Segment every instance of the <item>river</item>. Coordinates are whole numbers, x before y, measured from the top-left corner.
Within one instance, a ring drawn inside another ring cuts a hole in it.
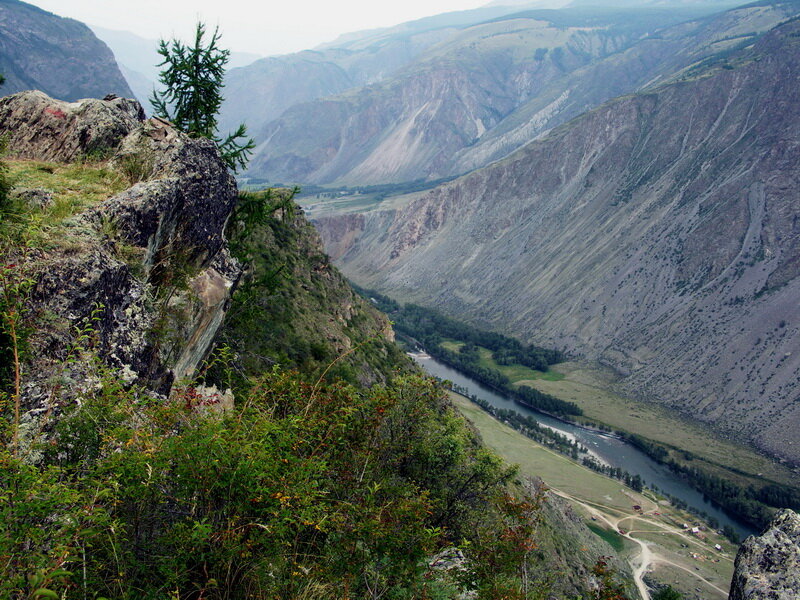
[[[684,501],[689,506],[714,518],[721,526],[730,525],[742,539],[758,532],[742,522],[732,518],[719,507],[704,498],[703,494],[690,486],[686,481],[633,446],[617,438],[569,424],[520,405],[437,360],[426,354],[412,354],[412,358],[433,376],[450,381],[467,390],[472,394],[499,408],[513,410],[521,414],[534,417],[540,424],[576,439],[593,454],[609,465],[623,469],[633,475],[639,474],[648,485],[655,485],[661,490]]]

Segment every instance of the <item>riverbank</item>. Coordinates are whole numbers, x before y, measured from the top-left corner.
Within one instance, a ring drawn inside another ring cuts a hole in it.
[[[541,391],[575,403],[582,409],[586,418],[602,423],[616,430],[635,434],[693,456],[692,460],[701,460],[709,471],[747,486],[755,480],[778,483],[800,488],[800,474],[751,448],[727,440],[702,423],[685,417],[663,406],[626,398],[617,391],[617,379],[611,371],[598,365],[573,361],[552,365],[551,370],[564,376],[557,380],[531,379],[514,382],[534,387]]]
[[[631,563],[639,593],[646,593],[645,580],[654,579],[660,583],[668,584],[682,593],[686,600],[722,600],[726,599],[732,572],[736,546],[701,524],[703,530],[694,535],[682,529],[684,523],[693,526],[699,522],[696,518],[647,492],[640,494],[616,481],[588,469],[571,460],[536,443],[496,420],[466,398],[452,394],[454,403],[479,431],[487,445],[509,462],[519,465],[521,474],[540,477],[553,492],[569,500],[588,523],[601,526],[624,539],[623,556]],[[722,551],[715,550],[715,544],[721,545]]]
[[[398,338],[424,349],[432,357],[422,362],[440,362],[451,373],[466,377],[503,399],[493,403],[499,408],[539,414],[556,423],[554,427],[589,431],[613,431],[647,460],[635,457],[642,472],[638,474],[650,484],[694,507],[710,504],[710,509],[701,509],[724,525],[726,520],[745,521],[750,531],[766,526],[778,508],[789,507],[800,511],[800,475],[749,448],[727,440],[694,418],[685,418],[663,405],[630,400],[617,392],[618,377],[608,369],[589,369],[578,363],[564,362],[565,356],[556,350],[532,346],[493,332],[481,330],[417,305],[401,305],[387,297],[370,291],[370,299],[394,318]],[[636,473],[627,460],[614,462],[606,460],[592,466],[618,477],[619,469]],[[691,493],[674,493],[676,477],[693,488]],[[734,522],[728,522],[726,530],[731,537],[742,536]],[[665,488],[656,479],[666,480],[670,486]],[[670,470],[673,476],[661,476],[664,469]],[[450,375],[433,374],[446,379],[453,379]],[[507,406],[512,399],[516,406]]]
[[[595,468],[631,484],[640,484],[642,480],[650,486],[656,487],[663,493],[675,498],[676,502],[714,521],[717,527],[723,527],[735,534],[738,540],[756,532],[752,528],[728,515],[719,507],[710,502],[683,478],[666,467],[658,463],[636,447],[624,441],[573,426],[546,416],[537,411],[532,411],[518,405],[512,400],[495,392],[454,369],[431,357],[417,360],[429,373],[441,379],[449,380],[462,388],[466,388],[469,394],[475,394],[494,409],[508,411],[535,419],[540,425],[574,437],[583,446],[590,450],[591,455],[596,456],[611,469]],[[578,460],[583,460],[583,455],[572,456]],[[568,449],[566,454],[574,454]]]

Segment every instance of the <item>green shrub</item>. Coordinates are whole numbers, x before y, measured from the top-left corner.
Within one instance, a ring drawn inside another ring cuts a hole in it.
[[[151,400],[141,390],[124,388],[112,375],[99,373],[103,385],[60,419],[53,433],[41,438],[41,464],[32,467],[5,451],[0,456],[0,597],[29,598],[37,586],[66,598],[104,597],[121,599],[202,598],[253,598],[340,597],[344,589],[354,598],[379,594],[394,598],[422,597],[427,589],[451,589],[428,568],[427,558],[438,549],[470,537],[492,508],[513,472],[482,447],[433,382],[417,377],[404,378],[392,387],[363,392],[342,383],[312,386],[293,373],[276,371],[260,378],[233,411],[221,412],[214,397],[205,398],[192,385],[179,390],[169,402]]]
[[[4,162],[0,160],[0,219],[2,219],[8,208],[9,202],[9,194],[11,186],[7,176],[7,167]],[[5,154],[7,145],[7,138],[4,136],[0,136],[0,159]]]

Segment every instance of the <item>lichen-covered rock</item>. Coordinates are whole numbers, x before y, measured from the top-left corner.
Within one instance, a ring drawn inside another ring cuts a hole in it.
[[[21,201],[32,206],[43,208],[50,206],[53,201],[53,195],[51,191],[43,188],[14,188],[10,195],[12,199],[20,200]]]
[[[70,219],[71,246],[45,249],[27,254],[25,268],[33,281],[28,310],[38,318],[22,401],[30,418],[52,409],[52,401],[80,397],[81,381],[89,381],[92,366],[75,359],[86,345],[119,373],[122,382],[140,384],[155,392],[167,395],[176,381],[191,378],[209,352],[241,272],[238,262],[230,256],[223,230],[238,198],[235,182],[211,140],[191,138],[161,119],[144,120],[137,102],[122,99],[90,100],[69,104],[55,101],[36,91],[0,99],[0,131],[11,131],[10,150],[15,157],[66,162],[99,151],[113,158],[111,165],[137,184]]]
[[[39,91],[26,91],[0,99],[0,135],[5,134],[9,135],[9,154],[13,157],[59,162],[70,162],[86,156],[100,156],[113,153],[122,141],[144,118],[144,113],[138,101],[112,96],[102,100],[88,99],[70,103],[53,99]]]
[[[729,600],[797,600],[800,596],[800,515],[787,509],[780,512],[761,536],[751,536],[742,544],[737,555]]]
[[[96,213],[112,220],[126,241],[147,249],[145,267],[157,277],[160,268],[169,263],[174,270],[177,261],[182,261],[186,268],[207,266],[225,246],[223,230],[237,198],[235,180],[220,159],[217,148],[212,141],[204,138],[189,138],[161,119],[150,119],[124,139],[114,161],[124,166],[138,165],[146,181],[138,183],[97,209]]]

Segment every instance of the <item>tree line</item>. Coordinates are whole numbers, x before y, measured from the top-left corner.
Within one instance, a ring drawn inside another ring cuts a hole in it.
[[[528,386],[512,384],[509,378],[497,369],[481,364],[479,346],[490,350],[495,361],[499,364],[518,364],[541,371],[547,371],[550,365],[563,361],[565,357],[561,352],[523,343],[516,339],[494,332],[484,330],[443,315],[437,311],[415,304],[401,304],[379,293],[354,286],[359,293],[368,299],[391,318],[398,333],[423,347],[430,355],[460,372],[510,398],[522,406],[559,416],[579,416],[583,414],[581,409],[574,403],[562,400]],[[462,345],[456,352],[441,345],[447,340],[455,340]]]
[[[752,484],[742,485],[732,480],[715,475],[697,466],[684,463],[672,458],[666,448],[659,444],[652,442],[634,434],[623,434],[624,438],[657,462],[666,466],[686,479],[688,483],[733,516],[757,528],[762,528],[768,525],[774,514],[776,508],[789,508],[800,512],[800,490],[781,484],[770,482],[758,487]],[[688,460],[692,460],[691,454],[684,452],[684,457]]]

